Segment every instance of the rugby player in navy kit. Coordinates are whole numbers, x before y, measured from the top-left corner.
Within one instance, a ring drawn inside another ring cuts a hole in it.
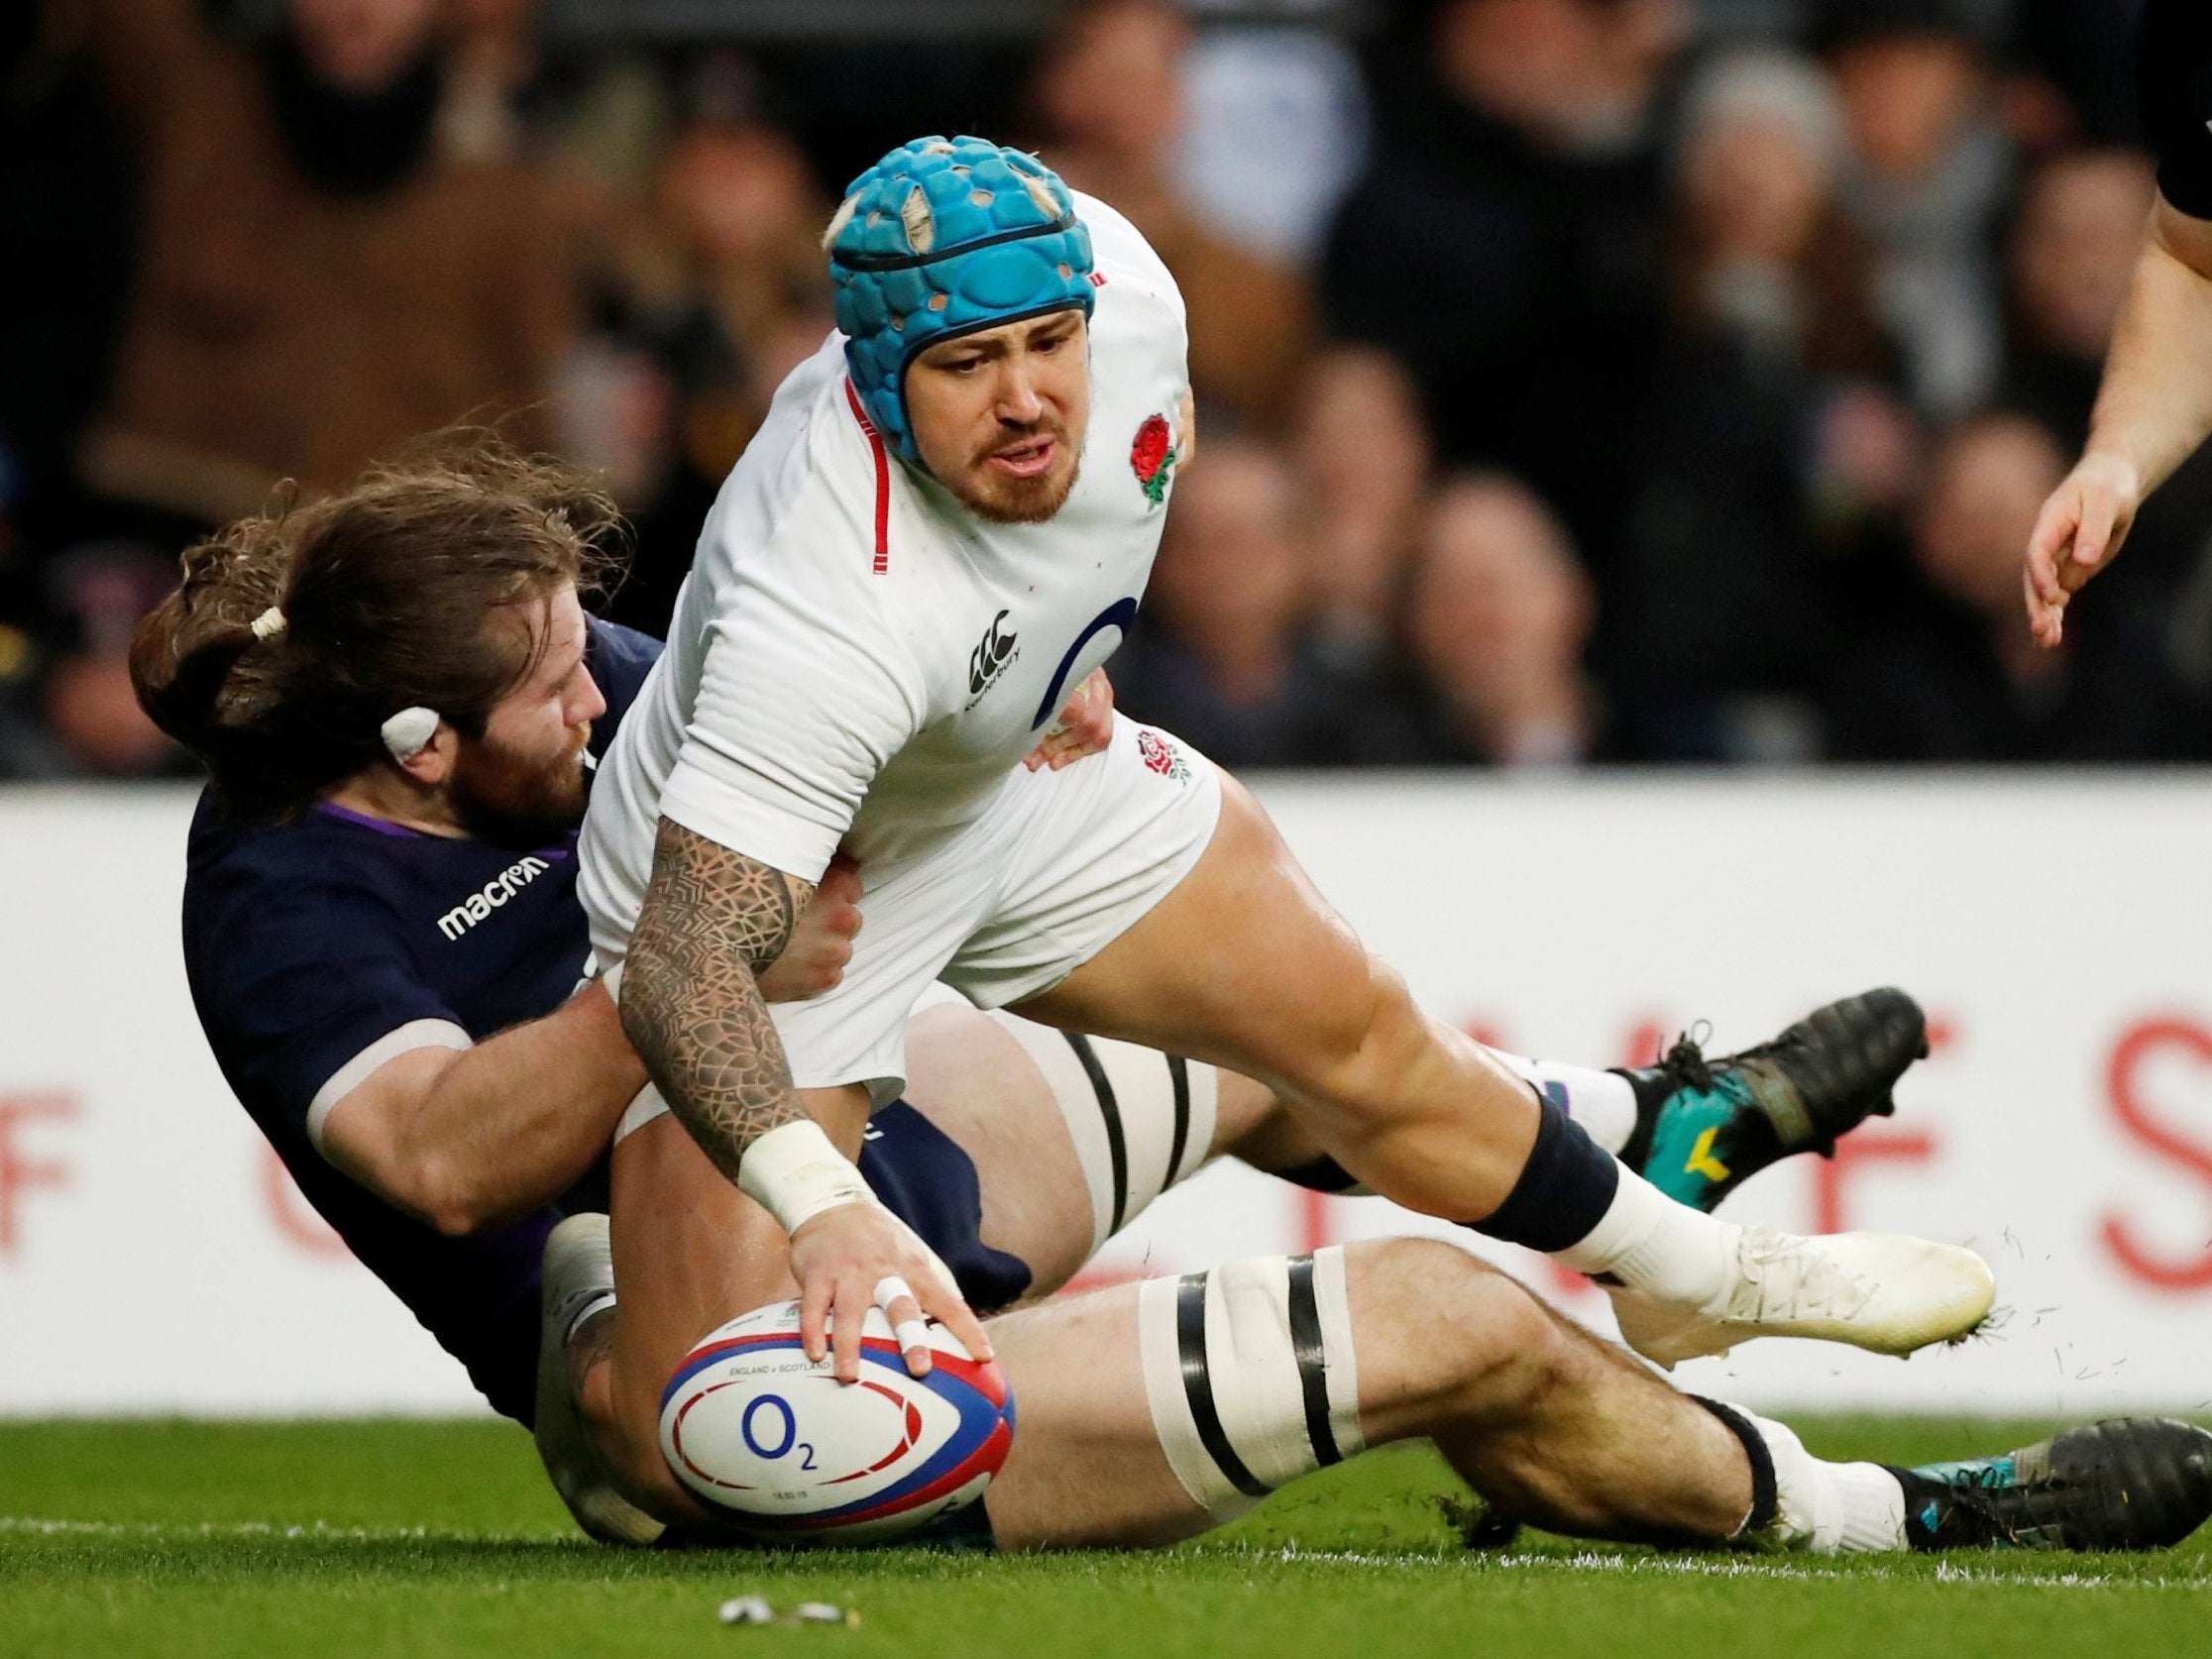
[[[558,473],[488,448],[463,460],[374,475],[350,495],[274,519],[247,520],[185,555],[185,580],[143,630],[133,662],[148,709],[209,761],[216,782],[192,829],[185,900],[186,964],[202,1022],[228,1078],[313,1203],[510,1417],[533,1420],[556,1487],[595,1537],[641,1542],[661,1529],[614,1491],[574,1408],[604,1375],[605,1262],[581,1301],[539,1321],[539,1255],[550,1239],[606,1243],[594,1208],[670,1191],[669,1169],[716,1173],[672,1120],[641,1130],[605,1161],[615,1119],[644,1076],[600,986],[570,996],[584,944],[571,856],[587,766],[650,668],[655,642],[584,617],[577,600],[614,523],[610,504]],[[2065,1443],[2072,1472],[2147,1449],[2173,1475],[2163,1501],[2115,1510],[2103,1485],[2022,1487],[2011,1510],[1949,1477],[1852,1466],[1936,1505],[1875,1534],[1821,1501],[1821,1466],[1776,1425],[1706,1413],[1448,1246],[1389,1240],[1317,1253],[1291,1280],[1320,1286],[1330,1413],[1312,1426],[1307,1356],[1245,1340],[1236,1365],[1177,1382],[1205,1392],[1287,1390],[1299,1432],[1200,1444],[1187,1423],[1163,1423],[1133,1377],[1135,1285],[993,1323],[1023,1400],[1023,1435],[980,1522],[1006,1544],[1142,1543],[1198,1531],[1302,1470],[1391,1438],[1432,1437],[1509,1513],[1602,1535],[1738,1537],[1824,1549],[1933,1547],[1992,1537],[2032,1516],[2050,1542],[2084,1546],[2178,1537],[2212,1508],[2212,1464],[2196,1431],[2139,1425]],[[880,1112],[862,1163],[878,1193],[943,1256],[974,1305],[990,1309],[1064,1281],[1107,1231],[1216,1150],[1279,1167],[1314,1156],[1258,1085],[1119,1045],[1089,1044],[960,1008],[916,1018],[914,1092],[944,1099]],[[1625,1101],[1606,1137],[1650,1151],[1690,1126],[1745,1172],[1784,1152],[1773,1115],[1814,1102],[1831,1127],[1878,1109],[1918,1044],[1918,1012],[1893,992],[1838,1005],[1747,1060],[1676,1063],[1633,1077],[1549,1067],[1540,1084],[1597,1115]],[[856,924],[847,874],[824,887],[767,988],[803,995],[832,981]],[[760,1300],[787,1292],[780,1234],[727,1185],[695,1187],[703,1225],[762,1229]],[[1684,1415],[1741,1439],[1753,1499],[1747,1515],[1732,1472],[1665,1447]],[[1284,1262],[1215,1269],[1231,1304]],[[1425,1322],[1440,1305],[1455,1310],[1447,1343]],[[548,1439],[548,1400],[571,1431]],[[1686,1194],[1710,1205],[1731,1181]]]
[[[599,510],[589,497],[543,497],[536,509],[575,515],[566,529],[484,518],[445,553],[443,607],[410,607],[400,584],[426,591],[421,571],[363,565],[360,592],[302,584],[292,603],[313,628],[321,606],[407,618],[425,636],[382,647],[355,627],[343,668],[289,633],[277,610],[236,611],[282,581],[281,548],[268,521],[249,521],[191,552],[173,608],[192,613],[195,640],[150,631],[147,646],[169,660],[140,679],[155,717],[208,755],[222,784],[202,799],[190,832],[182,921],[187,974],[200,1020],[225,1076],[315,1209],[462,1364],[495,1409],[529,1421],[539,1314],[535,1275],[546,1235],[566,1211],[607,1208],[606,1151],[613,1114],[575,1110],[578,1099],[621,1100],[643,1077],[607,1039],[617,1027],[604,993],[572,997],[582,968],[573,844],[584,796],[575,734],[602,748],[659,651],[650,638],[582,616],[571,597],[544,611],[550,629],[484,638],[483,618],[560,580],[585,579]],[[394,680],[445,709],[450,728],[398,759],[375,720],[352,718]],[[205,677],[216,672],[259,720],[211,720]],[[820,989],[833,965],[805,954],[789,963],[784,995]],[[418,511],[433,492],[421,486],[384,489],[382,513]],[[446,773],[451,823],[427,807],[422,780]],[[294,533],[313,534],[316,508],[291,516]]]
[[[2212,434],[2212,7],[2199,0],[2146,0],[2138,52],[2139,88],[2144,125],[2157,153],[2158,192],[2125,305],[2118,319],[2084,454],[2042,510],[2027,550],[2023,585],[2033,634],[2046,648],[2059,645],[2067,603],[2121,548],[2144,501]]]

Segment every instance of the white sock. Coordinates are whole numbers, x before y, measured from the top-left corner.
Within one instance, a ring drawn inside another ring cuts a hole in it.
[[[1739,1228],[1670,1198],[1622,1164],[1615,1195],[1598,1225],[1583,1239],[1556,1254],[1557,1261],[1586,1273],[1610,1273],[1628,1287],[1670,1303],[1709,1311],[1728,1287]]]
[[[1637,1100],[1629,1079],[1612,1072],[1519,1056],[1492,1048],[1487,1051],[1566,1112],[1604,1149],[1616,1155],[1626,1145],[1636,1126]]]
[[[1895,1475],[1871,1463],[1829,1463],[1814,1458],[1787,1426],[1737,1409],[1757,1430],[1772,1459],[1776,1478],[1777,1513],[1761,1537],[1745,1540],[1770,1547],[1801,1549],[1823,1555],[1902,1550],[1907,1548],[1904,1492]]]

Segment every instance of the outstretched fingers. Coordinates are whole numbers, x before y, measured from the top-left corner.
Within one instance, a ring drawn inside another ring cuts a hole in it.
[[[2039,644],[2047,648],[2058,644],[2062,635],[2062,618],[2068,593],[2060,580],[2060,564],[2074,538],[2081,519],[2081,494],[2077,482],[2069,480],[2045,503],[2032,533],[2024,567],[2024,594],[2031,632]]]
[[[862,1339],[870,1310],[881,1309],[892,1324],[909,1371],[919,1378],[933,1366],[925,1318],[934,1315],[979,1359],[988,1359],[991,1346],[949,1272],[926,1243],[889,1210],[872,1201],[838,1205],[803,1223],[793,1236],[793,1269],[802,1285],[801,1314],[802,1336],[809,1359],[819,1364],[827,1350],[838,1381],[857,1382]]]
[[[1025,765],[1033,772],[1045,766],[1056,771],[1081,758],[1104,751],[1110,744],[1114,727],[1114,692],[1103,668],[1093,671],[1078,688],[1060,714],[1057,728],[1026,756]]]

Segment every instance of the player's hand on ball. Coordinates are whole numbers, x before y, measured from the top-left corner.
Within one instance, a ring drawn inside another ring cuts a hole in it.
[[[1081,758],[1102,752],[1109,746],[1114,726],[1114,693],[1104,669],[1094,670],[1073,695],[1059,716],[1058,727],[1025,758],[1025,767],[1033,772],[1046,766],[1055,771]]]
[[[840,853],[830,862],[813,898],[799,915],[784,950],[757,981],[764,1000],[771,1003],[809,1000],[838,985],[849,962],[862,920],[859,904],[863,888],[857,864]]]
[[[2024,588],[2030,627],[2038,645],[2054,648],[2062,640],[2063,614],[2068,600],[2112,560],[2131,529],[2142,498],[2141,475],[2132,464],[2117,456],[2095,453],[2087,454],[2045,504],[2031,536],[2024,569]]]
[[[791,1239],[792,1268],[801,1287],[800,1330],[805,1352],[812,1362],[833,1352],[835,1378],[848,1382],[858,1381],[861,1338],[868,1310],[880,1304],[894,1328],[911,1376],[926,1376],[931,1368],[924,1314],[938,1318],[977,1361],[989,1361],[993,1352],[982,1327],[936,1255],[902,1221],[877,1203],[848,1203],[825,1211],[801,1225]]]

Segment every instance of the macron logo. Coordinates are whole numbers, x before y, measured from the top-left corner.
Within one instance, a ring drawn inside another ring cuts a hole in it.
[[[549,868],[547,861],[529,854],[509,867],[439,919],[439,930],[448,940],[456,940],[506,903],[523,887]]]

